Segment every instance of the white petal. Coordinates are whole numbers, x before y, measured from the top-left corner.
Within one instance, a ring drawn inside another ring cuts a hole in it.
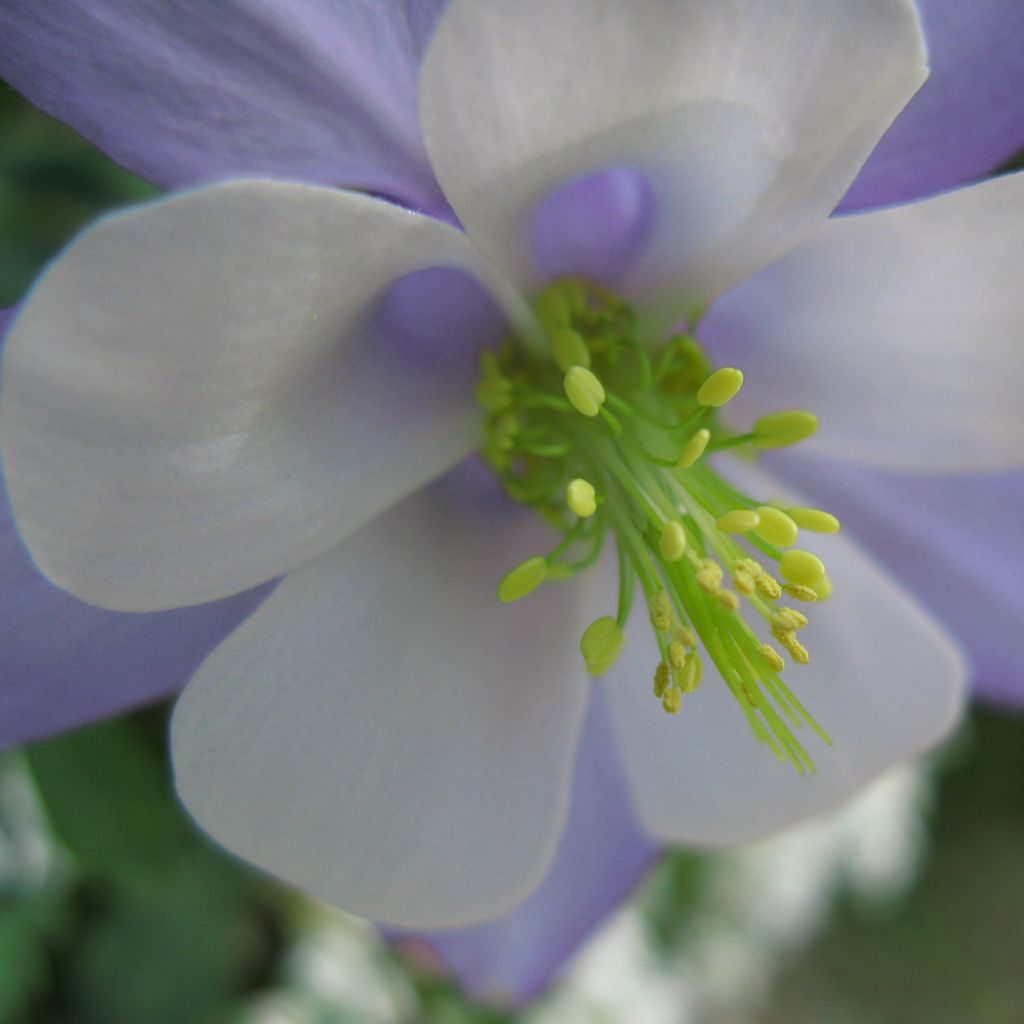
[[[766,377],[751,373],[749,397],[777,407],[806,406],[820,415],[823,429],[807,448],[876,465],[918,471],[1006,469],[1024,466],[1024,358],[1024,291],[1020,282],[1024,259],[1024,174],[1015,174],[905,207],[835,219],[800,249],[730,293],[711,309],[700,330],[718,358],[761,366]],[[758,379],[766,380],[761,394],[756,391]]]
[[[126,610],[151,610],[205,601],[244,590],[326,551],[372,515],[454,464],[476,444],[477,428],[471,393],[472,369],[456,374],[448,361],[433,372],[374,335],[369,315],[391,281],[424,266],[443,265],[478,271],[480,260],[461,232],[365,196],[299,185],[247,182],[210,187],[104,220],[80,237],[37,284],[6,345],[0,438],[12,504],[24,539],[40,567],[54,582],[91,603]]]
[[[647,252],[634,270],[627,292],[669,288],[676,313],[711,297],[794,246],[824,219],[846,189],[873,146],[925,78],[924,49],[913,5],[905,0],[783,0],[762,4],[733,0],[637,0],[566,0],[555,5],[544,0],[453,0],[439,26],[423,66],[421,111],[425,140],[439,181],[471,237],[492,259],[525,282],[537,282],[526,249],[528,218],[553,187],[619,164],[643,172],[653,189],[656,222]]]
[[[225,846],[271,872],[346,910],[396,925],[426,927],[466,924],[497,915],[520,901],[538,884],[553,856],[567,813],[572,767],[588,689],[575,647],[582,625],[566,584],[544,587],[515,605],[499,605],[494,589],[504,571],[551,542],[531,515],[480,515],[480,509],[454,503],[451,474],[347,539],[336,551],[286,577],[270,599],[205,662],[179,702],[173,721],[173,752],[178,790],[197,821]]]
[[[828,748],[805,727],[796,734],[817,765],[817,772],[802,777],[756,742],[736,703],[708,660],[699,692],[684,699],[679,717],[666,715],[651,694],[651,677],[659,656],[646,631],[634,626],[636,642],[627,647],[621,669],[606,683],[627,769],[642,820],[653,833],[668,840],[705,845],[729,844],[758,837],[842,804],[881,772],[934,746],[948,734],[963,713],[966,670],[962,658],[940,627],[887,575],[840,535],[807,544],[826,561],[835,592],[827,603],[799,606],[812,620],[800,637],[811,652],[811,665],[786,667],[784,681],[834,741]],[[782,488],[759,489],[758,497],[776,497]]]

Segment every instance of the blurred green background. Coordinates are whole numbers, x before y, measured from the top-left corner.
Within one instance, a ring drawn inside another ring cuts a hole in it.
[[[0,1024],[182,1024],[395,1021],[606,1021],[798,1024],[1021,1024],[1024,1020],[1024,718],[979,708],[954,744],[929,767],[905,773],[835,823],[719,858],[672,853],[550,994],[518,1015],[466,1002],[457,985],[424,958],[404,959],[357,920],[324,910],[250,872],[199,838],[172,798],[165,746],[166,708],[157,708],[0,756]],[[40,268],[78,229],[102,211],[150,197],[156,190],[118,168],[75,135],[0,86],[0,307],[19,300]]]

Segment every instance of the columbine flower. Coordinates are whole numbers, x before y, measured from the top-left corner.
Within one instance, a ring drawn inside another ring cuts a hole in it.
[[[717,414],[739,377],[711,374],[706,356],[770,337],[741,361],[765,409],[812,403],[828,417],[825,450],[934,468],[1015,456],[1011,333],[1023,314],[1008,271],[1022,243],[1012,217],[1022,185],[1012,177],[911,208],[822,225],[875,142],[923,78],[923,53],[910,5],[795,2],[727,13],[720,6],[452,4],[423,67],[423,128],[436,175],[467,233],[360,195],[278,183],[243,182],[204,189],[102,223],[73,246],[38,285],[8,344],[0,428],[11,496],[23,535],[42,568],[73,593],[106,607],[144,611],[221,598],[293,570],[263,606],[203,664],[176,714],[178,784],[193,812],[218,838],[263,866],[365,915],[412,924],[457,923],[497,913],[529,892],[550,860],[566,810],[573,753],[589,688],[575,649],[581,632],[588,667],[603,670],[633,794],[645,824],[663,838],[716,843],[754,834],[831,805],[886,765],[934,742],[956,717],[961,669],[953,648],[896,586],[838,538],[824,545],[836,594],[807,629],[814,648],[801,690],[835,740],[813,774],[793,728],[804,716],[777,675],[777,662],[732,606],[749,603],[796,662],[803,662],[802,617],[771,602],[787,577],[795,599],[825,596],[825,576],[817,560],[780,551],[796,527],[833,524],[756,480],[757,503],[709,466],[709,451],[796,438],[808,416],[761,420]],[[545,547],[536,519],[467,503],[452,475],[409,497],[477,445],[472,385],[449,355],[443,369],[380,338],[379,301],[404,274],[441,265],[477,275],[508,314],[511,338],[485,360],[477,392],[488,413],[487,454],[515,492],[565,531],[565,546]],[[608,167],[636,213],[633,232],[609,264],[568,266],[550,227]],[[610,535],[621,554],[619,580],[596,567],[571,586],[562,577]],[[984,361],[942,344],[968,329],[987,349]],[[652,625],[626,617],[635,579],[643,583]],[[723,672],[691,695],[699,652]],[[783,571],[740,557],[736,529]],[[916,412],[955,373],[943,414]],[[543,264],[575,275],[548,283]],[[660,704],[647,693],[659,665],[660,684]],[[962,415],[984,397],[988,417]],[[794,764],[776,764],[757,739]]]

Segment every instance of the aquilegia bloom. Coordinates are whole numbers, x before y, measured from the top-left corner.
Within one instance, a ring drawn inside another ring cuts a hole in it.
[[[687,445],[708,425],[710,448],[733,440],[707,410],[729,396],[729,374],[703,392],[703,352],[686,336],[665,346],[672,324],[686,322],[713,354],[765,337],[744,363],[759,408],[812,404],[826,420],[819,450],[923,468],[1015,465],[1019,376],[1011,342],[1024,314],[1011,270],[1024,242],[1015,220],[1024,186],[1016,176],[908,208],[823,224],[875,143],[924,78],[924,54],[912,6],[903,2],[746,5],[566,3],[501,5],[474,0],[447,9],[422,70],[422,125],[436,175],[466,232],[363,195],[282,183],[236,182],[199,190],[101,223],[69,249],[38,285],[7,344],[0,435],[11,498],[23,536],[44,571],[76,595],[106,607],[147,612],[225,597],[289,572],[274,594],[202,664],[175,716],[178,785],[195,816],[220,840],[265,867],[361,914],[418,927],[480,920],[520,901],[544,874],[565,817],[574,749],[589,687],[575,646],[588,622],[621,611],[630,591],[595,567],[575,584],[552,582],[505,608],[493,590],[504,569],[551,548],[536,517],[468,501],[461,478],[441,475],[479,444],[473,381],[452,351],[433,359],[381,339],[378,308],[394,282],[421,268],[454,267],[478,277],[507,313],[515,341],[489,360],[477,391],[489,413],[490,453],[523,452],[522,497],[547,512],[570,480],[548,481],[534,463],[580,456],[594,471],[569,497],[572,514],[614,527],[626,570],[648,583],[654,632],[634,615],[623,651],[583,644],[592,668],[609,668],[607,690],[634,798],[645,825],[662,838],[710,843],[742,839],[832,805],[885,766],[936,742],[956,718],[963,669],[944,635],[882,574],[836,537],[822,545],[836,592],[808,628],[813,659],[800,690],[836,743],[805,779],[753,741],[747,719],[784,755],[792,749],[770,654],[760,665],[732,601],[770,602],[777,581],[736,557],[732,530],[756,530],[771,550],[794,525],[829,523],[806,512],[773,513],[774,484],[757,481],[758,520],[716,519],[752,508],[696,460],[677,471],[664,440],[685,410]],[[602,290],[573,282],[548,288],[543,268],[597,272],[551,255],[548,205],[608,168],[623,168],[638,227]],[[675,719],[650,697],[650,675],[662,659],[689,690],[696,639],[731,682],[708,678]],[[797,597],[819,596],[824,578],[815,560],[780,557]],[[800,619],[768,610],[782,645],[801,662]],[[504,596],[561,571],[528,562]],[[623,417],[649,423],[628,435],[641,454],[615,456]],[[729,600],[708,561],[733,574]],[[762,421],[754,439],[778,438],[778,421]],[[984,355],[951,347],[969,331]]]

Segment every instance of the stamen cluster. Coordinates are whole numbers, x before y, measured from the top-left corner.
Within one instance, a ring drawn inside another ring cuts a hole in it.
[[[772,643],[760,639],[740,611],[747,608],[795,664],[807,664],[811,656],[797,635],[809,622],[804,613],[780,603],[785,595],[801,603],[827,599],[832,589],[823,563],[810,552],[793,547],[801,530],[834,534],[839,521],[825,511],[760,503],[730,484],[708,463],[711,455],[731,448],[766,449],[795,444],[816,432],[818,419],[803,409],[766,414],[744,433],[723,425],[718,413],[743,387],[743,372],[731,366],[712,371],[706,354],[688,330],[653,346],[640,336],[632,309],[612,292],[588,281],[566,278],[554,282],[537,299],[536,312],[548,342],[541,354],[510,337],[497,352],[484,352],[476,397],[486,413],[484,455],[514,498],[535,508],[561,535],[561,542],[545,556],[534,556],[507,573],[497,588],[501,601],[519,600],[544,583],[572,578],[598,561],[610,532],[616,543],[619,585],[615,614],[599,617],[584,633],[579,646],[589,673],[601,676],[614,664],[626,642],[625,628],[639,583],[661,657],[654,670],[653,694],[672,715],[701,684],[704,658],[711,659],[758,739],[802,773],[815,767],[792,730],[807,724],[827,743],[829,739],[781,679],[786,659]]]

